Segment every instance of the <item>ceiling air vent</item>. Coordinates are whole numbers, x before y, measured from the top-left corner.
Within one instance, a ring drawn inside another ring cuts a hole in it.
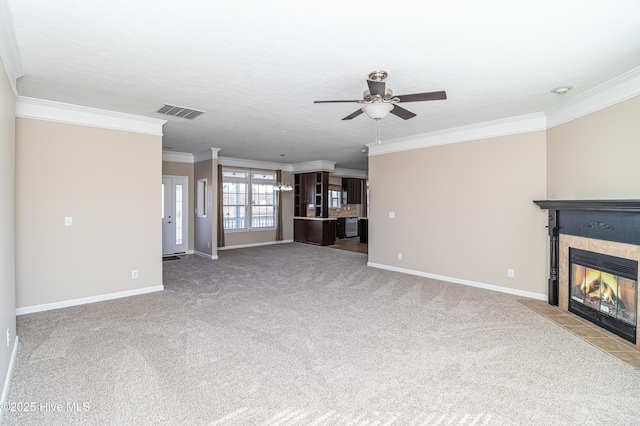
[[[201,111],[184,107],[173,105],[168,104],[164,104],[155,112],[162,114],[184,118],[189,119],[194,119],[203,114],[204,114],[204,111]]]

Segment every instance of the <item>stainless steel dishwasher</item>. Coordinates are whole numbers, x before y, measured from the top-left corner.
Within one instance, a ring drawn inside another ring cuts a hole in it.
[[[346,237],[354,237],[358,235],[358,221],[357,217],[347,217],[345,221],[345,229]]]

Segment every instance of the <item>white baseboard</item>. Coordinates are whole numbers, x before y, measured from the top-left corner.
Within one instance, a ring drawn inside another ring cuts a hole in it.
[[[187,249],[186,254],[193,254],[196,252],[193,250],[188,250]]]
[[[2,393],[0,400],[0,404],[6,402],[9,390],[11,378],[16,359],[17,355],[18,344],[19,340],[16,334],[14,342],[12,353],[8,367]],[[3,410],[0,410],[0,424],[2,424]]]
[[[198,256],[206,258],[211,260],[215,260],[218,259],[218,256],[205,253],[198,251],[194,251],[193,255],[194,254]]]
[[[126,297],[144,294],[164,290],[164,285],[160,285],[156,286],[148,287],[143,288],[101,295],[50,303],[19,308],[16,308],[16,315],[20,315],[57,309],[109,300]]]
[[[366,265],[376,268],[429,278],[475,287],[509,294],[531,298],[539,300],[548,301],[547,295],[520,290],[499,286],[461,279],[434,274],[397,267],[370,262]]]
[[[278,244],[291,243],[294,241],[292,240],[283,240],[279,241],[272,241],[256,243],[237,245],[232,246],[218,247],[218,250],[221,251],[234,249],[245,248],[261,246],[271,245]]]

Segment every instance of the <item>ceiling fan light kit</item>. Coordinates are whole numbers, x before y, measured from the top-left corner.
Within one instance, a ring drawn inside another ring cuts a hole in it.
[[[374,102],[372,103],[367,103],[362,106],[362,111],[370,118],[377,120],[381,119],[387,116],[389,112],[393,110],[394,106],[392,103],[386,102]]]

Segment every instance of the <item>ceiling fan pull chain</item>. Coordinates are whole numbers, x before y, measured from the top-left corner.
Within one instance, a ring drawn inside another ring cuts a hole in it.
[[[380,132],[380,118],[376,118],[375,120],[376,124],[375,133],[376,141],[379,143],[381,143]]]

